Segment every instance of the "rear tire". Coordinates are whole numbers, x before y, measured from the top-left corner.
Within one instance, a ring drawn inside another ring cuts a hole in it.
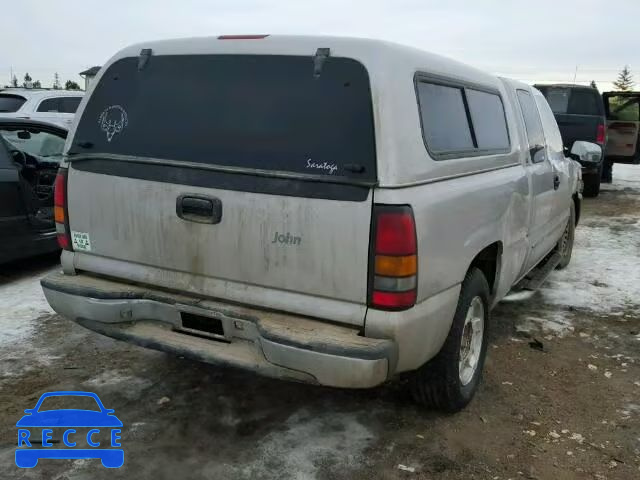
[[[583,191],[583,195],[586,197],[594,198],[598,196],[600,192],[601,180],[601,175],[597,174],[591,174],[584,176],[583,181],[584,187]]]
[[[420,404],[449,412],[456,412],[464,408],[472,399],[479,385],[485,360],[488,341],[489,313],[489,286],[483,273],[475,267],[470,269],[462,283],[458,304],[448,336],[441,350],[436,357],[412,373],[410,381],[411,390],[414,398]],[[478,332],[476,328],[480,331],[481,338],[477,338]]]
[[[559,252],[562,258],[556,267],[559,270],[566,268],[570,264],[575,236],[575,224],[576,226],[575,217],[575,204],[572,200],[570,208],[570,215],[565,230],[556,247],[556,251]]]

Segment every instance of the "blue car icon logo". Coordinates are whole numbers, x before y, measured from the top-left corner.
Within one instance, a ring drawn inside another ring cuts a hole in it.
[[[84,459],[99,458],[103,466],[109,468],[120,468],[124,462],[124,452],[119,443],[122,423],[114,414],[114,410],[105,408],[97,395],[91,392],[73,391],[47,392],[41,396],[34,408],[25,410],[26,414],[17,422],[18,432],[18,447],[15,453],[16,466],[23,468],[34,468],[40,459]],[[89,401],[92,407],[95,400],[96,409],[45,409],[42,402],[53,397],[58,403],[73,400]],[[61,435],[62,445],[59,440],[53,440],[54,430]],[[103,439],[107,434],[109,442]]]

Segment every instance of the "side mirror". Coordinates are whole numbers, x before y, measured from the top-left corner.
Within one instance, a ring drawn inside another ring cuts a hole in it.
[[[602,159],[602,148],[598,145],[590,142],[582,141],[575,141],[570,152],[570,157],[582,163],[593,164],[599,163]]]
[[[545,159],[544,153],[545,149],[544,145],[536,145],[532,147],[531,147],[529,152],[530,154],[531,161],[534,163],[540,163],[544,161]]]
[[[30,414],[34,412],[35,409],[26,409],[24,411],[26,414]]]

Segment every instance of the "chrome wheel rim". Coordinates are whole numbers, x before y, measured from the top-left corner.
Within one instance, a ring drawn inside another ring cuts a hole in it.
[[[480,359],[483,341],[484,331],[485,309],[481,298],[477,296],[472,299],[466,316],[462,334],[459,361],[459,375],[462,386],[465,386],[470,383],[474,376],[478,366]]]

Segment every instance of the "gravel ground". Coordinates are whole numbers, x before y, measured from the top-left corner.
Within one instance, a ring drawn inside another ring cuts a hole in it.
[[[3,267],[0,277],[0,478],[9,479],[179,478],[184,479],[523,479],[640,479],[640,171],[640,167],[615,166],[615,183],[605,187],[599,199],[586,199],[571,266],[563,272],[554,272],[539,292],[512,294],[494,310],[490,349],[483,383],[475,401],[463,412],[450,416],[418,408],[409,399],[402,378],[368,391],[346,391],[294,384],[261,378],[245,372],[217,368],[125,344],[92,333],[52,313],[42,297],[37,280],[56,268],[57,258],[45,257]],[[104,469],[98,460],[41,460],[35,469],[15,468],[16,423],[25,408],[31,408],[43,392],[56,390],[87,390],[96,392],[125,424],[121,432],[126,464],[119,470]]]

